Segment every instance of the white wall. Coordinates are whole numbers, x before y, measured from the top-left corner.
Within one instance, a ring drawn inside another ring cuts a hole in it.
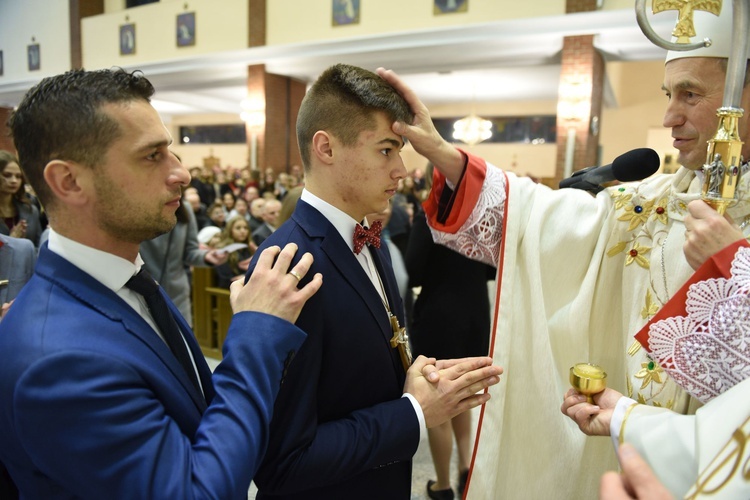
[[[0,79],[0,83],[7,83],[12,81],[35,80],[69,70],[71,66],[70,51],[71,51],[68,0],[0,0],[0,49],[3,53],[4,72]],[[40,43],[40,69],[36,71],[29,71],[27,61],[27,46],[33,43]]]
[[[127,67],[147,62],[164,61],[224,51],[247,48],[248,42],[248,0],[163,0],[159,2],[125,10],[118,10],[121,0],[108,0],[104,14],[82,19],[82,46],[84,66],[88,69],[108,68],[114,66]],[[195,46],[178,47],[176,43],[176,16],[186,12],[195,12],[196,22]],[[120,25],[135,23],[136,44],[135,53],[131,55],[120,55]]]

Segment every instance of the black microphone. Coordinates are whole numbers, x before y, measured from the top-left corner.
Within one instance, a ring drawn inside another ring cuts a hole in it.
[[[562,180],[558,188],[572,188],[584,190],[595,194],[604,189],[600,184],[616,180],[624,182],[628,182],[641,180],[655,173],[660,165],[659,155],[651,148],[639,148],[627,152],[619,156],[610,164],[598,167],[594,166],[577,171],[570,177]]]

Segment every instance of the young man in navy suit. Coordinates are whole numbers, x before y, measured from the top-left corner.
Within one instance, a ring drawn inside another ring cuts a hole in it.
[[[406,171],[399,154],[404,140],[390,129],[395,120],[410,121],[411,111],[403,98],[378,76],[364,69],[338,64],[325,71],[304,97],[297,121],[297,135],[305,171],[305,189],[290,220],[274,232],[261,247],[294,243],[314,256],[312,271],[324,274],[326,284],[303,309],[296,323],[309,336],[288,370],[274,410],[268,451],[255,479],[259,488],[258,499],[409,499],[411,490],[411,459],[419,445],[422,423],[430,428],[488,400],[489,394],[475,394],[498,382],[501,369],[492,365],[489,358],[464,359],[440,371],[438,383],[429,382],[421,373],[428,373],[434,361],[420,356],[410,367],[398,334],[404,322],[403,309],[387,251],[374,236],[362,236],[355,245],[352,236],[363,234],[359,224],[368,225],[365,215],[384,211]],[[251,265],[249,276],[259,271]]]
[[[321,276],[314,277],[308,286],[298,289],[296,277],[287,273],[296,247],[270,248],[259,257],[257,273],[246,287],[235,282],[230,297],[235,314],[224,347],[224,360],[212,375],[188,325],[154,279],[140,276],[147,289],[139,293],[129,287],[142,262],[138,253],[139,243],[173,229],[182,191],[191,177],[169,149],[172,139],[149,101],[154,89],[143,76],[118,70],[89,72],[77,70],[43,80],[27,94],[9,122],[24,172],[47,210],[51,232],[47,245],[41,248],[35,273],[0,325],[0,460],[6,465],[23,498],[246,498],[249,484],[268,443],[268,424],[286,363],[306,337],[293,323],[306,300],[321,286]],[[304,277],[313,259],[305,254],[291,270]]]

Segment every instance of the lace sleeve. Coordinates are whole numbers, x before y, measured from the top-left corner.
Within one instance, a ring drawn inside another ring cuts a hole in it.
[[[658,362],[684,389],[704,403],[727,390],[750,376],[750,248],[739,248],[733,260],[730,279],[720,278],[700,281],[691,285],[687,295],[686,307],[687,315],[671,317],[653,324],[650,329],[649,343],[654,361]]]
[[[497,267],[502,237],[502,233],[506,195],[506,176],[500,169],[488,166],[482,189],[475,207],[468,219],[455,234],[438,231],[430,227],[434,241],[470,258]]]

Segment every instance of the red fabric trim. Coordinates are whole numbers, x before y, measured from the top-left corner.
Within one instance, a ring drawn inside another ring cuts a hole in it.
[[[446,179],[436,168],[433,173],[433,187],[428,198],[423,204],[429,225],[433,228],[446,233],[456,233],[470,215],[477,203],[486,174],[487,167],[485,161],[478,157],[459,149],[467,158],[467,165],[461,181],[454,195],[454,205],[458,209],[452,209],[445,223],[441,224],[437,221],[438,209],[438,202],[445,185]]]
[[[731,274],[731,264],[739,247],[750,247],[748,240],[742,239],[726,247],[709,258],[688,280],[677,292],[635,336],[638,341],[647,352],[651,352],[648,341],[650,328],[652,324],[668,318],[687,315],[686,306],[687,294],[690,286],[695,283],[713,278],[729,278]]]
[[[495,305],[493,322],[491,332],[490,346],[489,353],[492,356],[494,352],[500,308],[500,303],[502,287],[502,282],[503,266],[506,243],[507,239],[504,237],[507,233],[508,215],[509,185],[508,176],[504,173],[506,180],[505,188],[506,200],[503,222],[501,248],[499,255],[499,260],[497,268],[496,286],[497,290],[495,298]],[[467,497],[474,468],[477,452],[479,447],[483,421],[485,415],[486,405],[483,405],[480,411],[480,415],[478,421],[474,447],[470,464],[469,472],[463,498]],[[489,388],[484,391],[488,392]]]

